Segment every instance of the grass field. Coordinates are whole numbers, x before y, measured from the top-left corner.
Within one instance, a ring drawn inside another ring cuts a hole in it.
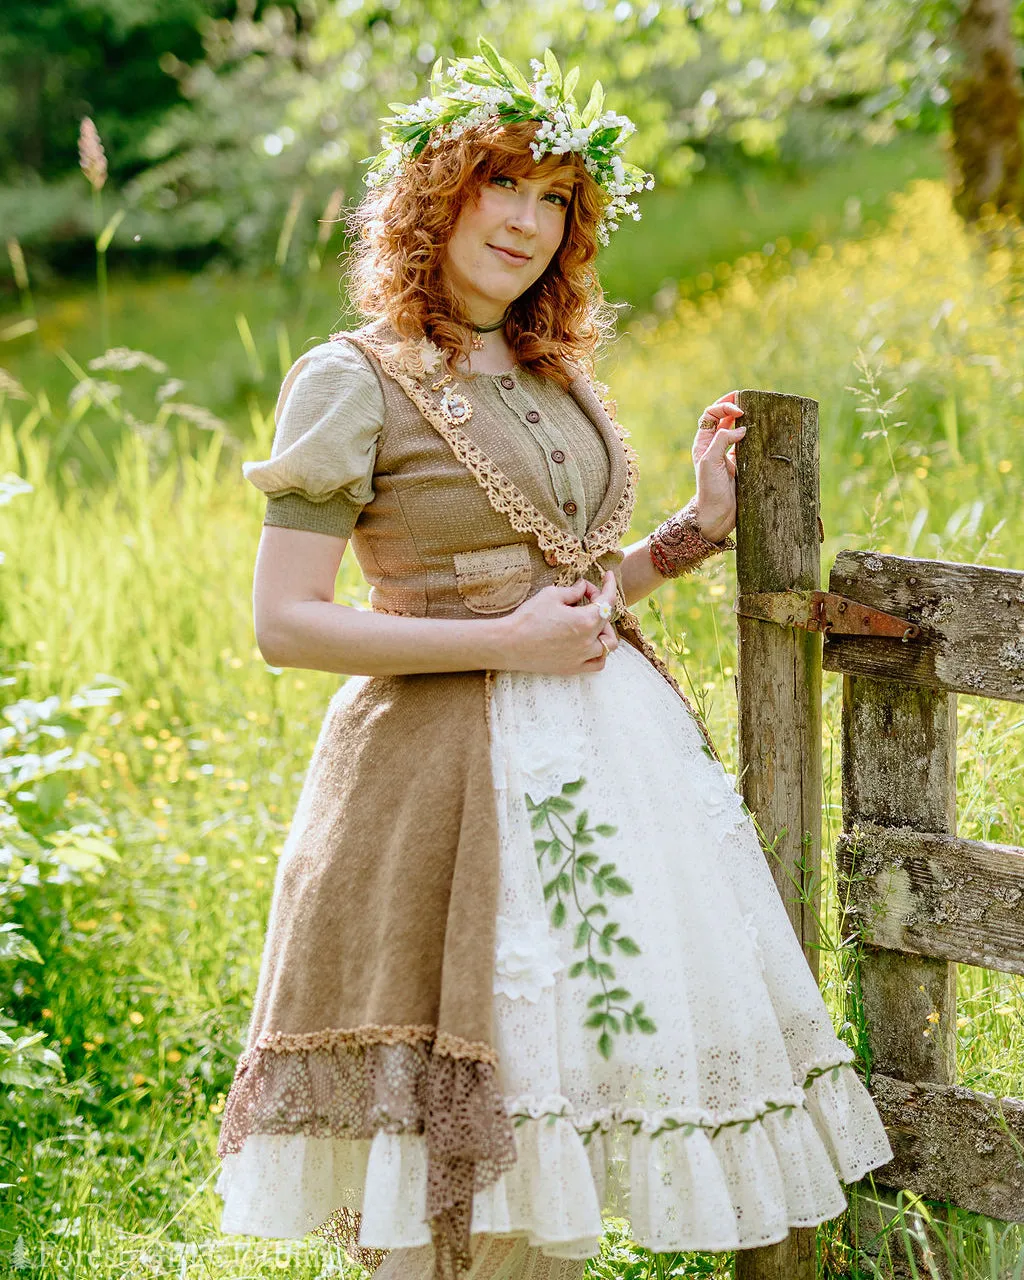
[[[167,323],[153,321],[151,301],[114,302],[113,341],[150,351],[171,369],[105,367],[66,405],[76,375],[44,349],[10,360],[0,406],[0,641],[4,683],[3,763],[4,920],[18,920],[36,953],[9,958],[8,1045],[0,1037],[1,1113],[9,1127],[0,1187],[0,1268],[35,1277],[315,1277],[341,1273],[341,1260],[319,1244],[218,1237],[216,1133],[254,988],[275,864],[335,675],[268,668],[253,645],[250,591],[263,499],[241,481],[240,461],[269,451],[280,297],[256,311],[251,283],[162,284]],[[1024,373],[1020,235],[993,225],[988,255],[958,226],[940,182],[917,181],[887,205],[885,218],[850,239],[802,247],[781,218],[754,252],[724,242],[672,296],[652,273],[659,307],[628,322],[601,368],[641,457],[641,486],[633,533],[637,538],[693,492],[689,445],[700,409],[731,388],[760,387],[812,396],[820,402],[825,573],[839,547],[862,547],[1000,565],[1024,563],[1022,394]],[[657,612],[639,611],[706,712],[727,764],[735,765],[733,566],[722,560],[659,591]],[[963,836],[1024,844],[1024,755],[1018,706],[960,698],[958,819]],[[957,1025],[961,1082],[993,1093],[1024,1096],[1024,1026],[1021,979],[961,966]],[[1024,1248],[1019,1230],[963,1215],[947,1236],[964,1280],[1008,1280]],[[828,850],[839,828],[838,681],[826,674],[824,836]],[[825,859],[823,991],[839,1027],[844,1019],[844,970],[835,930],[835,886]],[[845,1216],[819,1231],[823,1277],[878,1274],[854,1248]],[[38,300],[42,337],[61,306],[81,308],[59,339],[78,368],[98,353],[88,334],[91,300]],[[643,1280],[652,1264],[613,1223],[592,1275]],[[197,373],[187,393],[192,414],[165,409],[185,396],[154,394],[172,373],[213,364],[236,346],[241,356],[219,393]],[[671,1275],[730,1275],[729,1258],[694,1256],[672,1261]],[[336,589],[340,603],[361,603],[364,587],[346,562]],[[254,340],[247,353],[234,316],[245,314]],[[291,315],[284,331],[291,351],[301,346]],[[191,304],[208,288],[210,312]]]

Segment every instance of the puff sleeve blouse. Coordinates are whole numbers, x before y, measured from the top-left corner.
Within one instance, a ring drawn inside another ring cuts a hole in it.
[[[379,381],[367,357],[351,343],[325,341],[297,359],[283,381],[275,409],[276,429],[269,460],[242,462],[244,477],[268,496],[264,524],[349,537],[363,507],[373,499],[373,474],[378,440],[384,417],[384,400]]]

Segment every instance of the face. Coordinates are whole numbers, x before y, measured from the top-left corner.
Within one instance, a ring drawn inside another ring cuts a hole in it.
[[[544,272],[561,243],[575,175],[575,168],[550,155],[526,178],[497,173],[461,209],[447,247],[443,270],[449,283],[465,305],[471,319],[482,324],[498,319],[509,304],[527,290]]]

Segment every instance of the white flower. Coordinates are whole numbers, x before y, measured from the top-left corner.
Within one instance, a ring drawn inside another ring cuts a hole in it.
[[[542,728],[524,735],[517,753],[519,770],[523,776],[524,789],[535,804],[559,793],[566,782],[574,782],[582,776],[582,766],[585,743],[583,735],[560,731],[555,727]]]
[[[554,985],[556,974],[564,968],[545,920],[515,921],[500,914],[497,917],[497,937],[494,992],[512,999],[524,999],[532,1003],[538,1003],[543,989]]]

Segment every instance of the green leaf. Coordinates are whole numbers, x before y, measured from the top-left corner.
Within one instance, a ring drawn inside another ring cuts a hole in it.
[[[613,1051],[613,1042],[611,1037],[607,1031],[603,1031],[598,1041],[598,1047],[599,1051],[605,1059],[610,1059]]]
[[[651,1019],[644,1017],[637,1017],[636,1021],[640,1031],[646,1034],[654,1034],[656,1031],[656,1025]]]
[[[622,896],[630,894],[633,892],[631,885],[623,877],[617,876],[610,876],[604,881],[610,891],[617,896]]]
[[[592,928],[588,921],[584,918],[579,924],[576,931],[574,945],[577,949],[585,945],[590,934]]]
[[[125,210],[120,208],[110,219],[100,233],[96,241],[96,252],[102,254],[106,252],[117,229],[125,216]]]
[[[556,892],[557,886],[557,878],[546,883],[543,890],[545,902]]]
[[[581,960],[572,964],[569,968],[568,972],[568,976],[570,979],[574,979],[578,977],[583,973],[585,966],[585,962]]]
[[[594,829],[598,834],[604,837],[609,837],[615,835],[617,832],[617,827],[606,823],[602,823],[597,825]]]
[[[484,37],[480,36],[478,40],[478,50],[488,64],[502,80],[506,78],[501,57],[494,48]]]
[[[572,882],[568,873],[562,871],[556,879],[556,883],[560,891],[567,894],[571,892],[572,888]]]
[[[589,126],[601,113],[604,101],[603,87],[600,80],[596,80],[593,85],[590,96],[581,116],[584,125]]]
[[[508,80],[526,95],[532,104],[533,96],[528,82],[515,64],[504,58],[500,58],[500,66]]]
[[[601,903],[595,903],[584,912],[584,915],[588,916],[593,915],[607,915],[607,907]]]
[[[592,853],[584,853],[577,856],[577,864],[589,870],[597,861],[597,855]]]
[[[582,777],[574,781],[563,784],[561,791],[562,795],[567,795],[576,794],[585,784],[586,779]]]
[[[607,999],[611,1001],[623,1001],[629,999],[631,993],[627,990],[617,986],[607,993]]]
[[[8,922],[0,926],[0,961],[22,959],[43,964],[42,957],[31,940],[20,933],[19,926],[12,922]]]
[[[619,1020],[610,1012],[605,1015],[605,1023],[613,1029],[617,1033],[621,1033],[621,1026]]]
[[[565,76],[562,88],[563,100],[567,100],[571,98],[580,76],[580,70],[578,66],[572,68]]]
[[[607,955],[611,954],[612,947],[611,940],[602,934],[598,939],[598,944],[602,952]]]
[[[537,808],[531,815],[531,829],[536,830],[543,824],[546,819],[546,815],[543,809]]]
[[[545,802],[547,807],[552,811],[562,813],[570,812],[574,807],[572,803],[561,796],[552,796]]]
[[[623,936],[614,939],[616,945],[627,955],[637,955],[641,954],[641,950],[637,943],[629,936]]]
[[[546,48],[543,55],[543,59],[545,67],[555,87],[561,89],[562,83],[562,73],[556,57],[550,49]]]
[[[614,967],[606,962],[598,961],[597,968],[600,975],[608,979],[615,979],[615,974]]]
[[[628,1033],[632,1033],[634,1029],[634,1021],[632,1016],[629,1012],[625,1013],[623,1018],[625,1031]]]
[[[566,915],[566,909],[563,900],[558,900],[555,905],[552,912],[552,924],[556,927],[560,927],[565,923]]]
[[[603,1005],[605,1001],[605,996],[603,992],[598,992],[589,999],[587,1003],[587,1007],[592,1009],[597,1008]]]
[[[607,1015],[602,1011],[598,1011],[588,1017],[583,1024],[585,1028],[592,1029],[600,1027],[604,1025]]]
[[[596,960],[589,956],[585,962],[587,974],[595,979],[599,977],[599,972]]]

